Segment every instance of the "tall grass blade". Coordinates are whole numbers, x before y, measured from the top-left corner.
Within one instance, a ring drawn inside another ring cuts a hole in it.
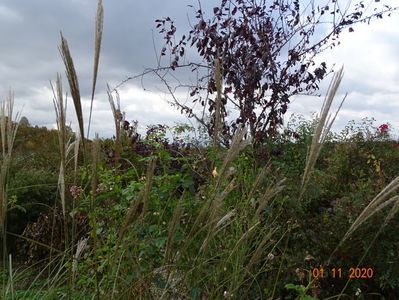
[[[50,83],[53,93],[53,102],[56,115],[56,120],[57,124],[59,145],[60,157],[60,168],[58,182],[59,187],[60,191],[60,197],[64,219],[66,214],[65,193],[65,179],[66,157],[67,138],[66,135],[66,100],[64,104],[61,76],[57,73],[56,84],[55,89],[51,82]]]
[[[15,117],[15,121],[13,121],[14,94],[10,91],[6,101],[3,101],[0,107],[0,130],[2,145],[0,173],[0,230],[2,242],[3,264],[6,268],[7,240],[7,223],[6,221],[8,205],[8,182],[14,143],[20,120],[20,115],[18,112]],[[5,278],[4,276],[2,281],[3,285],[3,296],[5,297],[6,293],[5,284]]]
[[[116,96],[116,100],[114,100],[111,89],[110,88],[108,84],[107,87],[108,98],[111,108],[113,115],[115,127],[115,164],[116,166],[118,162],[120,157],[121,141],[121,124],[123,120],[123,115],[121,111],[120,104],[120,100],[119,93],[115,90]]]
[[[9,278],[11,295],[11,299],[14,299],[14,280],[13,275],[12,260],[12,256],[13,255],[9,254]]]
[[[221,105],[222,81],[221,66],[219,58],[215,58],[215,81],[217,90],[216,103],[215,110],[214,131],[214,147],[217,147],[219,143],[219,137],[221,126]]]
[[[79,152],[79,148],[81,137],[79,133],[77,133],[76,136],[76,138],[74,142],[74,183],[76,186],[78,167],[78,162]]]
[[[154,172],[155,170],[157,158],[153,157],[150,161],[149,165],[146,172],[146,184],[144,188],[143,197],[143,207],[142,216],[144,217],[147,212],[149,204],[152,185]]]
[[[100,53],[102,37],[103,27],[103,21],[104,11],[102,3],[102,0],[98,0],[96,19],[95,30],[96,30],[95,35],[95,53],[94,57],[93,76],[92,88],[91,101],[89,119],[88,123],[87,138],[89,138],[91,121],[93,105],[95,91],[97,79],[98,70]]]
[[[100,152],[100,142],[98,134],[96,134],[93,142],[92,149],[92,167],[91,190],[92,192],[91,207],[92,212],[95,208],[95,199],[97,191],[98,181],[98,168]]]
[[[268,231],[264,236],[253,253],[248,263],[247,268],[247,269],[251,269],[251,267],[257,263],[261,258],[264,251],[268,248],[268,244],[272,244],[272,237],[275,232],[277,232],[277,228],[273,228]]]
[[[0,107],[0,130],[2,146],[0,176],[0,229],[1,235],[3,239],[3,243],[5,243],[6,229],[6,219],[8,203],[7,192],[7,186],[11,162],[14,143],[19,124],[20,115],[21,114],[17,113],[13,122],[13,118],[14,94],[10,91],[6,101],[3,101]]]
[[[165,248],[165,259],[164,263],[165,265],[171,262],[171,256],[173,243],[173,239],[176,232],[177,227],[179,224],[180,219],[182,211],[182,207],[181,203],[184,196],[184,192],[183,194],[179,199],[173,212],[173,215],[171,223],[169,227],[168,233],[168,237]]]

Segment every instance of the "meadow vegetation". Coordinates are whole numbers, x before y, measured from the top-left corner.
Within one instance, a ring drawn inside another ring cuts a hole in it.
[[[12,94],[2,109],[0,126],[2,149],[0,181],[2,246],[2,299],[394,299],[399,293],[399,270],[398,203],[399,144],[391,139],[388,125],[376,127],[373,120],[365,119],[361,124],[349,123],[341,133],[333,133],[329,130],[334,119],[328,118],[330,107],[343,76],[343,69],[336,72],[320,113],[310,121],[294,114],[284,128],[261,144],[253,144],[245,127],[238,127],[228,147],[221,146],[219,119],[215,135],[210,137],[185,123],[171,128],[161,124],[150,126],[144,138],[137,133],[137,123],[126,120],[120,108],[118,94],[110,89],[108,95],[114,119],[115,135],[113,139],[85,139],[78,81],[66,39],[61,37],[60,51],[64,62],[79,125],[79,133],[73,133],[66,125],[62,81],[58,75],[53,90],[58,130],[34,128],[12,117]],[[102,8],[100,0],[97,18],[95,66],[93,72],[93,100],[97,77],[102,26]]]

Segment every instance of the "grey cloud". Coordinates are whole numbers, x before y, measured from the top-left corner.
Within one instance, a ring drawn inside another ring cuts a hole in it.
[[[55,79],[57,72],[62,74],[64,90],[68,90],[62,61],[57,48],[60,42],[60,29],[68,41],[79,78],[85,116],[87,122],[92,76],[96,1],[80,0],[51,1],[47,0],[21,0],[19,1],[3,1],[0,5],[0,95],[0,100],[6,96],[10,87],[14,89],[17,108],[25,104],[23,113],[33,125],[55,124],[55,118],[49,81]],[[128,76],[140,74],[146,67],[154,67],[156,63],[153,40],[158,51],[163,43],[162,37],[155,28],[154,19],[169,16],[176,21],[178,33],[186,33],[189,29],[187,14],[193,21],[194,11],[186,5],[197,5],[197,1],[184,1],[178,0],[162,1],[156,0],[140,1],[122,0],[116,1],[104,0],[104,27],[102,48],[92,124],[92,132],[99,132],[105,136],[111,136],[113,132],[113,122],[106,93],[106,83],[113,87]],[[346,63],[346,74],[336,101],[339,101],[345,92],[350,93],[343,109],[343,116],[338,123],[344,122],[344,116],[358,116],[361,112],[370,111],[376,115],[394,119],[398,109],[394,95],[399,94],[397,82],[399,75],[399,62],[396,56],[399,50],[398,35],[394,29],[379,33],[373,33],[373,44],[354,49],[349,47],[351,37],[340,46],[326,54],[325,59],[329,64],[353,61],[356,56],[362,58],[357,65],[351,66]],[[153,123],[171,123],[175,120],[185,121],[184,117],[166,105],[163,96],[152,102],[150,97],[137,92],[141,87],[141,80],[137,79],[128,83],[121,88],[121,104],[129,119],[138,119],[143,126]],[[319,112],[323,97],[307,101],[300,99],[294,101],[289,112],[297,110],[308,114],[309,110]],[[143,83],[145,88],[153,92],[153,96],[166,89],[155,76],[145,76]],[[385,43],[389,51],[378,57],[368,58],[368,54],[377,44]],[[186,71],[175,74],[186,84],[190,80],[195,81],[195,74]],[[355,32],[353,36],[368,34],[373,25]],[[320,93],[324,96],[328,85],[328,79],[322,83]],[[212,1],[202,1],[206,12],[213,6]],[[70,101],[68,118],[74,122],[73,107]],[[179,90],[179,95],[183,101],[186,97],[184,92]],[[124,93],[132,87],[138,88],[132,93]],[[340,47],[347,47],[348,51],[336,51]],[[363,96],[367,98],[370,103],[365,106]],[[195,51],[191,50],[188,55],[195,57]],[[398,24],[396,16],[392,16],[394,24]],[[162,110],[155,110],[161,106]]]

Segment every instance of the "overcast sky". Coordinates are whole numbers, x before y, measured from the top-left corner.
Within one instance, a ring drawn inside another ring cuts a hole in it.
[[[97,0],[64,0],[60,1],[40,0],[28,0],[10,1],[0,0],[0,98],[5,99],[10,88],[14,91],[16,108],[34,125],[55,127],[55,118],[49,81],[55,79],[57,72],[62,74],[64,89],[68,89],[63,66],[57,47],[60,41],[60,30],[68,42],[78,75],[86,121],[89,113],[94,41],[94,26]],[[399,126],[399,12],[395,12],[390,18],[375,21],[368,25],[357,26],[354,33],[344,33],[341,37],[341,45],[323,54],[322,58],[330,64],[345,65],[345,74],[336,103],[347,92],[348,96],[336,122],[335,129],[340,129],[351,120],[359,121],[364,117],[375,117],[377,125],[388,122],[392,124],[396,137]],[[137,1],[129,0],[104,0],[104,31],[91,132],[97,132],[104,137],[110,137],[114,131],[112,116],[106,94],[106,83],[114,86],[129,76],[137,75],[147,68],[156,66],[156,57],[154,47],[160,51],[162,39],[155,29],[154,19],[169,16],[176,21],[177,28],[183,33],[188,27],[187,14],[193,20],[192,9],[186,5],[191,4],[197,5],[197,1],[170,0],[166,1],[156,0]],[[150,124],[163,123],[172,124],[176,121],[183,121],[187,120],[166,103],[167,96],[154,87],[155,78],[146,77],[143,82],[139,80],[127,82],[120,90],[121,107],[129,120],[138,119],[141,129]],[[311,112],[319,112],[323,98],[294,98],[287,115],[294,112],[310,117]],[[72,101],[68,108],[68,119],[76,130]],[[204,1],[204,9],[213,7],[218,1]],[[391,4],[396,1],[380,1]],[[328,85],[328,78],[323,87]]]

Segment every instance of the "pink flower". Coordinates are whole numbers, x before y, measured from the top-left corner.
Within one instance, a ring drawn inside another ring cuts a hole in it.
[[[70,192],[73,198],[75,199],[77,198],[82,194],[83,190],[80,186],[75,186],[75,185],[70,187]]]
[[[380,125],[379,128],[380,133],[385,134],[388,132],[388,125],[384,123],[385,124]]]

